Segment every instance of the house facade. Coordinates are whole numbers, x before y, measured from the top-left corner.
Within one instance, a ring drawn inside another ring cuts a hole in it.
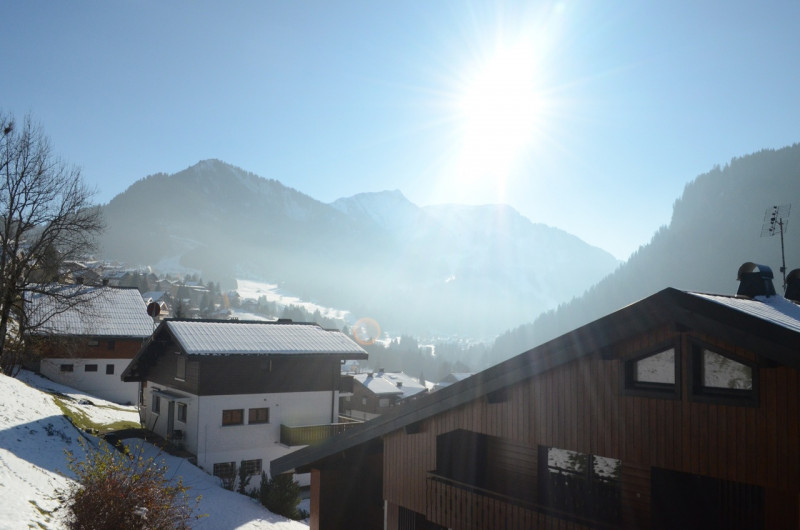
[[[386,412],[391,408],[421,395],[427,392],[427,388],[416,379],[402,372],[386,372],[382,370],[377,372],[363,373],[353,375],[353,393],[342,398],[340,408],[342,415],[358,420],[365,421],[376,417]]]
[[[195,456],[199,467],[226,480],[231,478],[238,466],[245,466],[254,475],[266,469],[269,461],[339,430],[340,364],[345,359],[366,359],[366,352],[341,332],[326,330],[315,324],[284,322],[209,321],[165,319],[123,374],[123,380],[142,382],[142,420],[147,428],[164,437],[180,443]]]
[[[121,382],[120,375],[153,331],[153,321],[147,313],[145,303],[136,289],[71,285],[54,290],[55,296],[34,295],[29,302],[29,309],[33,322],[40,320],[44,322],[31,331],[30,338],[39,361],[38,368],[41,374],[53,380],[104,399],[122,404],[136,404],[139,398],[139,384]]]
[[[344,435],[273,461],[272,472],[311,471],[311,529],[340,527],[355,513],[361,528],[413,529],[646,528],[716,528],[739,529],[800,528],[800,306],[781,296],[754,292],[720,296],[667,289],[371,421]]]

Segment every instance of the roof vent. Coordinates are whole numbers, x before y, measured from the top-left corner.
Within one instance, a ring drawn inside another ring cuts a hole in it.
[[[773,283],[773,274],[770,267],[750,262],[746,262],[739,268],[737,279],[740,283],[737,293],[739,295],[752,298],[758,296],[774,296],[776,293]]]
[[[785,298],[800,303],[800,269],[794,269],[787,275],[786,280],[787,284],[786,285]]]

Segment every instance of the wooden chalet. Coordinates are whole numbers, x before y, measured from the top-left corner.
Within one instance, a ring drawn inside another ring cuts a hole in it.
[[[352,395],[348,394],[341,399],[340,410],[342,415],[358,420],[367,420],[372,419],[384,413],[392,407],[417,398],[428,391],[424,384],[402,372],[386,372],[381,369],[377,372],[363,373],[353,375],[353,390]]]
[[[743,288],[738,296],[708,295],[669,288],[466,379],[385,414],[339,436],[273,461],[270,472],[311,471],[311,528],[461,529],[604,528],[701,529],[800,529],[800,306],[771,291],[771,270],[748,263],[739,271]]]

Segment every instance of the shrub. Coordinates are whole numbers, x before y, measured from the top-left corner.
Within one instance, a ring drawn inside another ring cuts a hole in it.
[[[183,485],[182,480],[173,481],[167,478],[167,468],[163,460],[157,463],[154,459],[115,450],[103,441],[98,449],[88,448],[83,443],[87,458],[79,462],[70,452],[69,456],[69,467],[76,475],[78,482],[67,491],[68,527],[75,530],[102,529],[186,529],[193,518],[193,507],[189,506],[188,488]]]
[[[251,475],[247,471],[247,467],[243,465],[238,466],[237,475],[238,475],[237,490],[238,493],[245,495],[247,494],[247,487],[251,479]]]
[[[300,489],[299,485],[290,474],[284,474],[278,475],[270,479],[265,488],[264,483],[266,475],[262,473],[261,497],[261,501],[264,506],[272,512],[286,517],[295,519],[302,518],[302,514],[298,512],[297,507],[300,501]]]

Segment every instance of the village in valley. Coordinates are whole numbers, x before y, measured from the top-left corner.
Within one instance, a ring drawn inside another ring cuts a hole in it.
[[[800,78],[794,51],[800,50],[800,2],[623,2],[496,0],[397,2],[161,2],[74,2],[0,1],[0,306],[0,530],[800,530],[800,140]]]
[[[387,528],[497,528],[500,520],[510,528],[532,528],[567,521],[570,527],[642,528],[657,520],[667,529],[712,516],[730,528],[778,527],[795,518],[796,506],[790,478],[800,473],[797,456],[798,366],[796,347],[800,332],[800,269],[788,274],[785,297],[775,291],[770,267],[747,262],[738,269],[740,288],[733,296],[667,289],[479,373],[454,373],[436,384],[402,373],[369,368],[368,354],[354,336],[313,323],[279,319],[238,319],[232,309],[213,303],[217,318],[199,318],[199,303],[211,290],[182,280],[145,293],[118,283],[126,275],[73,275],[70,298],[31,297],[30,313],[51,315],[30,337],[36,356],[25,359],[18,382],[4,382],[7,417],[17,394],[40,392],[50,411],[4,429],[24,438],[44,428],[50,447],[84,438],[158,451],[178,474],[201,486],[212,510],[194,523],[199,527],[219,528],[230,523],[215,500],[218,491],[250,501],[262,477],[289,476],[295,490],[294,513],[313,528],[378,528],[391,519]],[[236,528],[292,528],[293,523],[265,510]],[[31,499],[33,518],[58,522],[57,507]],[[36,450],[31,461],[54,477],[64,472]],[[177,303],[197,319],[170,316]],[[90,429],[75,419],[74,413],[95,419]],[[694,511],[674,512],[673,502],[688,503]],[[63,488],[68,475],[53,480]],[[177,291],[191,295],[176,302]]]

